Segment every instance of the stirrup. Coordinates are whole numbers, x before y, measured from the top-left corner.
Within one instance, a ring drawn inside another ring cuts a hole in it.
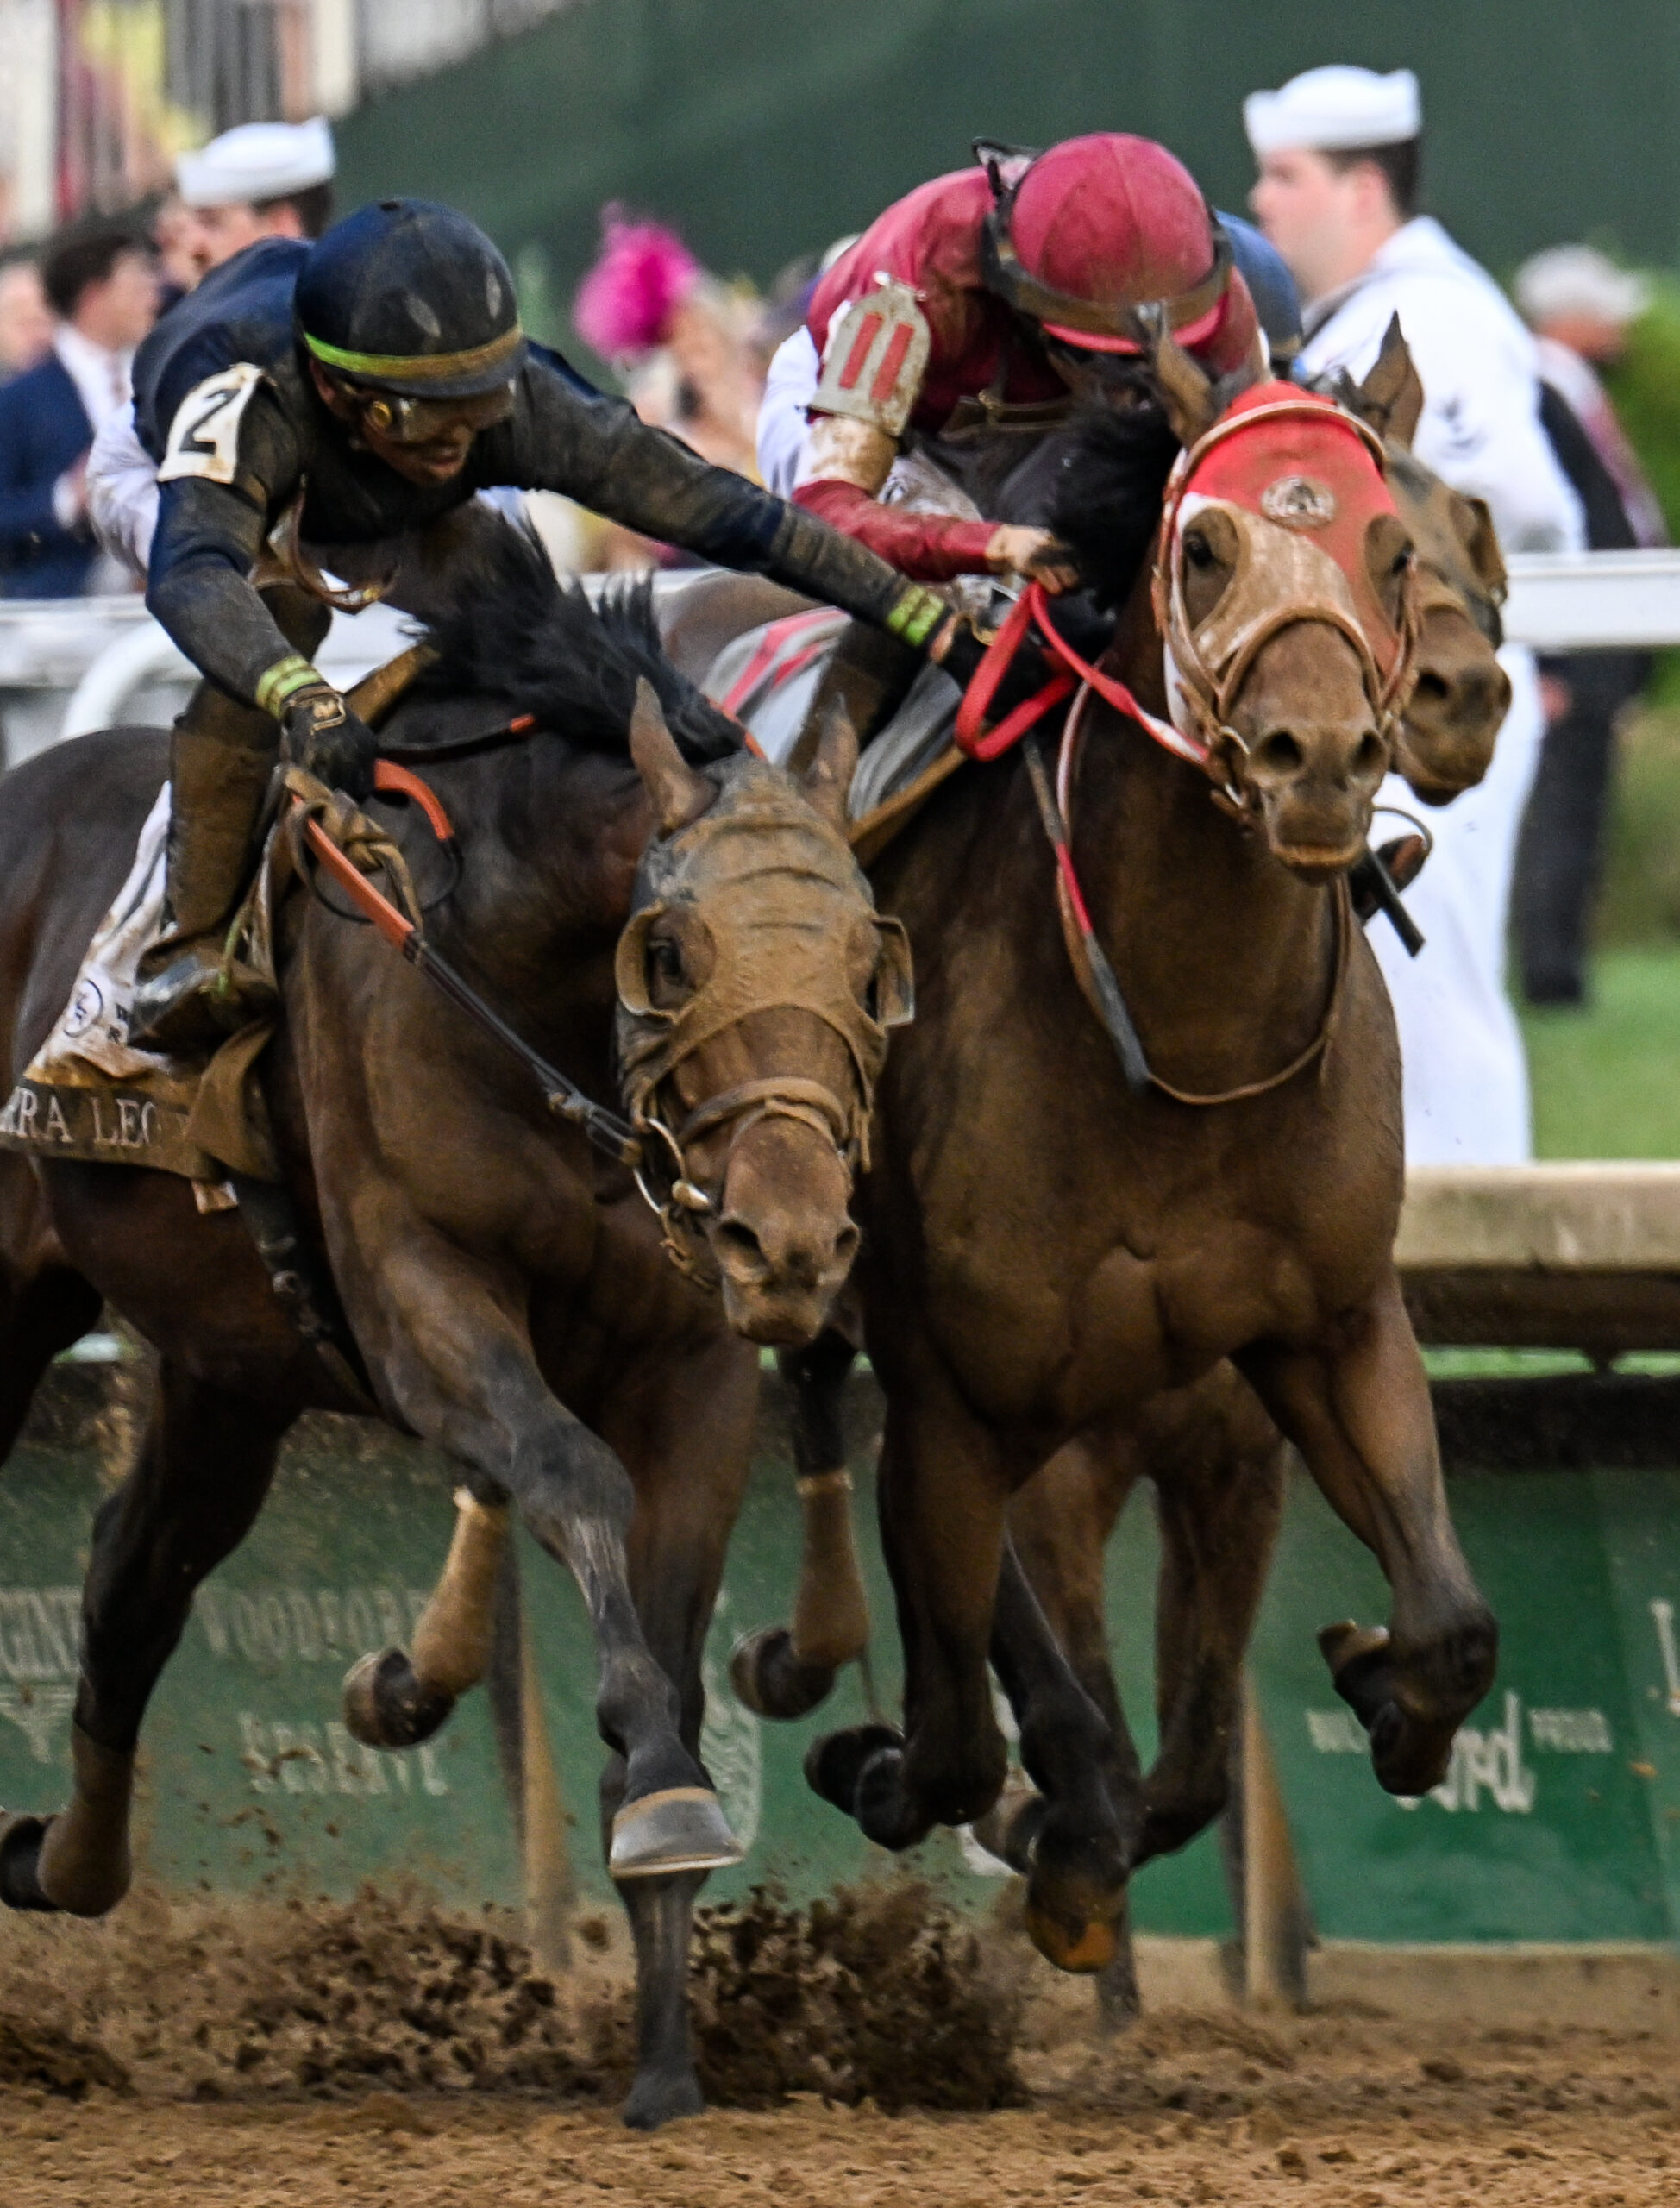
[[[272,1006],[274,995],[250,969],[230,969],[210,940],[184,946],[167,963],[140,982],[134,996],[126,1041],[130,1047],[171,1054],[217,1045]]]

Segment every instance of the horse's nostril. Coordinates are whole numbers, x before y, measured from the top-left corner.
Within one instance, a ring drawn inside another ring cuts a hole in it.
[[[1439,672],[1432,668],[1425,668],[1418,674],[1414,691],[1414,702],[1426,701],[1437,706],[1445,705],[1451,693],[1451,685]]]
[[[747,1221],[730,1216],[720,1221],[715,1231],[717,1242],[746,1265],[762,1269],[766,1262],[764,1251],[757,1233]]]
[[[1304,755],[1301,745],[1288,731],[1279,731],[1265,737],[1257,748],[1255,755],[1257,763],[1275,772],[1287,773],[1297,770],[1303,764]]]
[[[1360,777],[1376,777],[1382,772],[1386,763],[1384,749],[1380,738],[1373,732],[1368,731],[1363,737],[1356,751],[1354,760],[1354,773]]]

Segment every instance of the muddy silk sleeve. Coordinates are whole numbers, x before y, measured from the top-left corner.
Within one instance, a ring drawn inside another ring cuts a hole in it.
[[[669,435],[643,424],[629,405],[596,391],[555,356],[536,349],[522,379],[522,404],[510,430],[517,473],[503,480],[561,492],[642,534],[680,546],[718,565],[760,574],[892,632],[913,647],[925,646],[950,608],[933,593],[908,580],[869,549],[741,476],[707,463]]]
[[[238,423],[236,462],[228,482],[195,473],[163,481],[147,593],[147,607],[196,667],[231,697],[279,714],[289,678],[318,679],[278,628],[251,580],[275,508],[295,487],[300,472],[296,436],[278,403],[266,391],[258,391]]]

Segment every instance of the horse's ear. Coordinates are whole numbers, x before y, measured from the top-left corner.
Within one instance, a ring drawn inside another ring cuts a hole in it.
[[[824,712],[815,755],[800,779],[803,794],[814,809],[843,836],[848,829],[847,799],[860,750],[855,726],[843,701],[837,697],[831,700]]]
[[[1401,329],[1399,315],[1395,312],[1388,325],[1376,361],[1361,385],[1345,386],[1345,398],[1351,410],[1382,437],[1407,449],[1410,448],[1424,405],[1425,392]]]
[[[630,733],[630,752],[650,800],[661,834],[669,836],[687,826],[706,811],[718,795],[715,785],[685,762],[668,730],[655,691],[645,677],[638,680]]]
[[[1212,381],[1163,323],[1157,336],[1152,358],[1153,377],[1173,431],[1186,448],[1193,446],[1217,419],[1217,407]]]

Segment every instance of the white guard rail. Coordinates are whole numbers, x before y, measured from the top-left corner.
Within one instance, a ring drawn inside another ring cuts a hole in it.
[[[191,676],[186,662],[147,615],[137,597],[102,599],[0,602],[0,721],[7,766],[61,738],[130,718],[162,725],[179,711]],[[1547,650],[1680,645],[1680,549],[1570,555],[1513,556],[1505,625],[1511,639]],[[378,605],[357,617],[337,616],[319,661],[332,680],[347,685],[404,647],[403,617]],[[656,590],[680,589],[686,577],[680,574],[655,578]]]

